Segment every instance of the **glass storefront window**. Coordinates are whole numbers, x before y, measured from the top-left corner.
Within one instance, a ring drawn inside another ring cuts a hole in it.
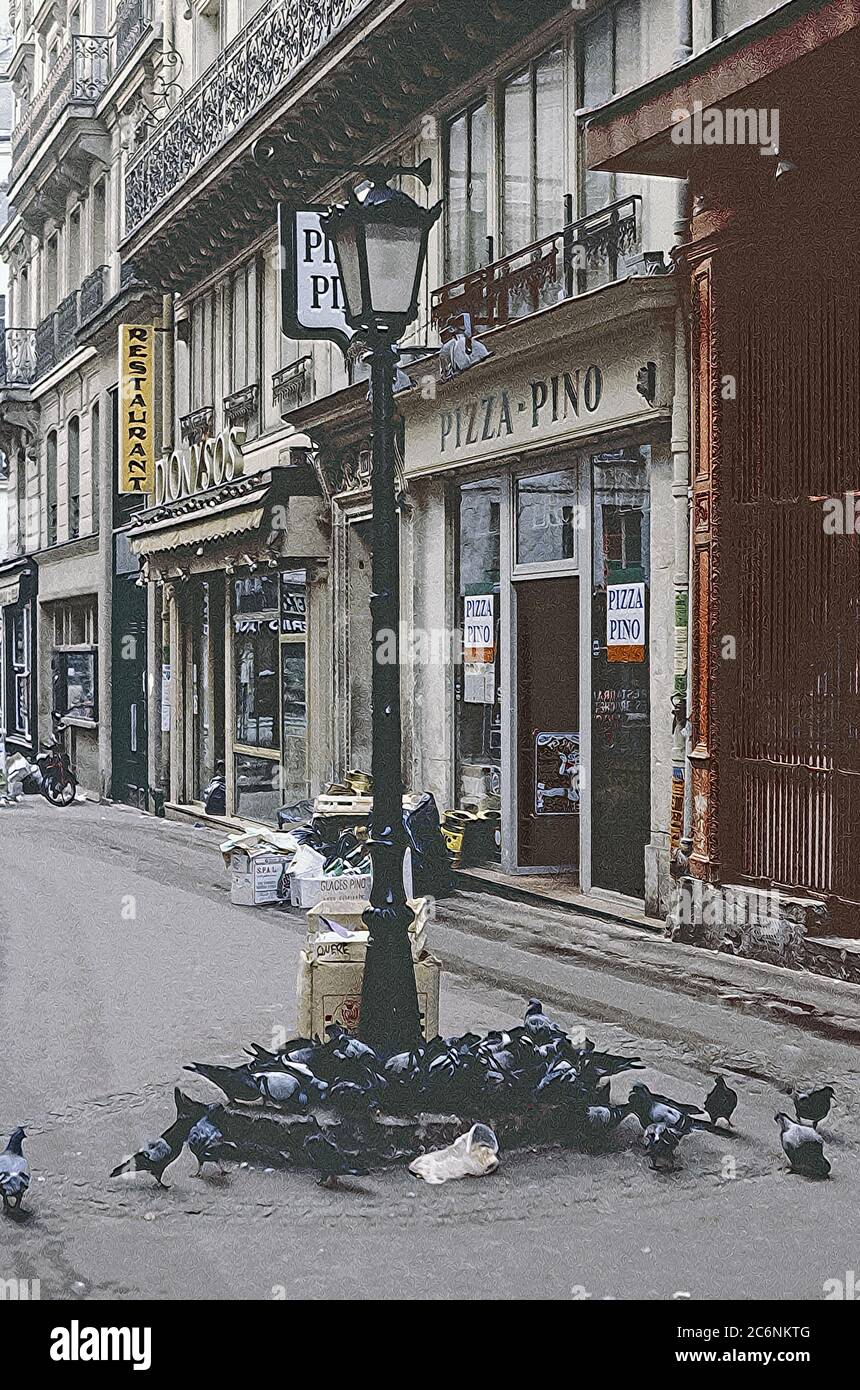
[[[538,474],[518,479],[516,483],[516,561],[518,566],[537,566],[577,560],[578,551],[577,535],[581,522],[577,490],[576,468]]]
[[[245,818],[263,823],[276,821],[276,812],[282,803],[280,768],[277,760],[236,753],[234,762],[236,814]]]
[[[463,485],[459,490],[458,507],[459,532],[458,553],[458,620],[463,632],[463,660],[456,670],[457,805],[462,809],[499,814],[501,793],[501,700],[500,605],[500,553],[502,481],[495,479]],[[498,858],[498,837],[489,821],[484,856]]]
[[[235,742],[253,747],[275,749],[279,744],[278,709],[278,648],[279,634],[278,575],[245,577],[234,582],[234,670]]]
[[[75,719],[95,721],[97,716],[96,671],[96,654],[94,649],[83,651],[64,651],[54,652],[54,707],[61,716]]]

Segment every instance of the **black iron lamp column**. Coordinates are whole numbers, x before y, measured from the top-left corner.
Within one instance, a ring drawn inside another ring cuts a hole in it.
[[[373,867],[371,905],[364,917],[369,934],[363,979],[360,1031],[363,1040],[386,1055],[411,1047],[420,1037],[420,1021],[409,931],[413,916],[406,899],[403,872],[406,845],[402,803],[399,623],[400,615],[398,525],[396,496],[393,387],[397,358],[395,344],[415,318],[430,229],[440,215],[442,204],[426,210],[384,181],[389,169],[367,170],[371,187],[323,217],[323,227],[332,241],[346,303],[347,322],[364,336],[371,354],[372,420],[372,749],[373,803],[369,849]],[[429,168],[400,169],[429,182]]]

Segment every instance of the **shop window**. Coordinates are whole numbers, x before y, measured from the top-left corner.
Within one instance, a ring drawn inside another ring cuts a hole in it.
[[[490,813],[482,856],[498,857],[500,838],[498,834],[501,788],[501,751],[500,552],[501,480],[493,479],[463,485],[458,492],[458,618],[463,634],[462,662],[456,669],[456,721],[457,803],[461,809]]]
[[[516,482],[516,562],[518,566],[547,566],[576,562],[578,554],[578,533],[581,523],[581,509],[578,502],[576,469],[564,469],[520,478]]]
[[[53,614],[53,634],[54,638],[52,661],[53,687],[53,709],[63,716],[74,720],[97,721],[97,621],[95,600],[85,599],[55,606]]]
[[[90,421],[91,492],[91,530],[93,534],[98,533],[100,526],[100,480],[101,458],[101,418],[100,405],[98,401],[92,405]]]
[[[80,533],[80,424],[79,417],[75,416],[69,420],[67,435],[67,464],[68,534],[69,539],[76,539]]]
[[[6,696],[9,713],[9,733],[25,739],[30,738],[31,678],[30,662],[31,644],[31,611],[29,605],[23,605],[7,617],[7,648],[9,655]]]
[[[267,576],[250,576],[234,581],[234,670],[235,742],[249,747],[275,749],[279,743],[278,714],[278,642],[279,636],[278,575]]]
[[[469,273],[487,262],[487,197],[489,149],[488,142],[488,112],[486,103],[482,102],[457,116],[448,125],[446,147],[446,205],[447,213],[446,278],[452,280]]]

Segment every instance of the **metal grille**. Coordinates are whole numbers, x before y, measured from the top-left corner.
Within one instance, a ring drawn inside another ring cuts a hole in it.
[[[833,246],[781,263],[776,271],[731,285],[721,371],[737,363],[737,399],[725,401],[722,412],[722,576],[718,640],[718,723],[722,728],[720,836],[724,875],[819,894],[853,904],[860,902],[860,533],[860,504],[854,520],[854,490],[860,490],[860,278],[855,256]]]

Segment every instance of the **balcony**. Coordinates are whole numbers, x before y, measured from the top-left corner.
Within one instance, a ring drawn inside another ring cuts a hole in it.
[[[181,438],[188,444],[192,445],[200,443],[214,434],[214,424],[215,414],[213,406],[204,406],[179,418],[179,426]]]
[[[105,264],[95,269],[82,283],[79,294],[79,318],[80,324],[85,324],[103,306],[106,296],[106,283],[108,268]]]
[[[56,349],[56,312],[49,314],[40,322],[35,331],[36,378],[40,378],[53,369],[57,362]]]
[[[271,227],[277,202],[292,193],[301,199],[320,195],[331,175],[306,173],[322,163],[353,166],[394,140],[448,93],[487,68],[501,50],[512,46],[569,8],[570,0],[440,0],[287,0],[265,0],[261,8],[177,102],[128,161],[124,177],[125,213],[123,255],[136,261],[144,278],[163,292],[186,292],[207,272]],[[258,167],[251,154],[255,136],[285,137],[267,168]]]
[[[80,324],[79,309],[79,298],[80,292],[76,290],[64,298],[53,312],[49,314],[40,322],[35,331],[35,379],[40,379],[74,353],[77,347],[77,332]]]
[[[5,328],[0,339],[0,385],[8,387],[30,385],[36,378],[36,331],[31,328]]]
[[[257,383],[253,383],[225,397],[223,401],[223,408],[225,419],[231,424],[251,424],[257,415],[259,403],[259,388]]]
[[[310,389],[313,360],[312,355],[303,355],[291,364],[272,374],[272,383],[273,403],[280,408],[282,415],[304,403],[308,396]]]
[[[431,318],[439,328],[460,315],[470,314],[473,331],[483,333],[619,278],[619,268],[625,256],[638,250],[641,233],[641,196],[632,195],[563,228],[510,255],[481,268],[432,292]]]
[[[60,52],[29,108],[12,132],[12,165],[9,183],[13,183],[24,164],[44,141],[45,135],[63,114],[70,111],[79,116],[90,116],[113,76],[125,62],[150,26],[149,19],[151,0],[119,0],[115,32],[111,35],[73,35]]]

